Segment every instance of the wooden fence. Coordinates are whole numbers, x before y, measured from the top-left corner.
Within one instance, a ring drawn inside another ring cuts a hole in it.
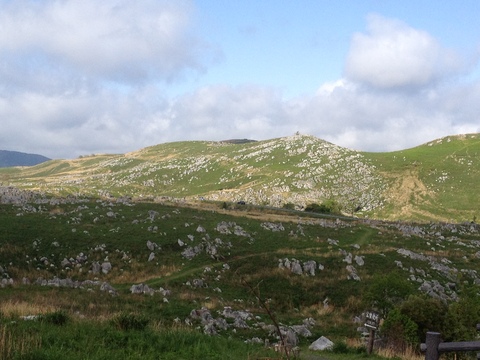
[[[441,338],[441,334],[437,332],[427,332],[426,337],[426,343],[421,344],[421,351],[425,353],[425,360],[439,360],[441,354],[448,352],[459,352],[480,351],[480,341],[452,342],[442,342]],[[477,331],[480,331],[480,324],[476,324]],[[477,359],[480,360],[480,353],[477,353]]]

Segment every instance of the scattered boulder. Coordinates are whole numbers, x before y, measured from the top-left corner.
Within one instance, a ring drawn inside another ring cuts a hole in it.
[[[101,270],[102,269],[100,264],[98,263],[100,262],[93,262],[92,265],[91,270],[93,274],[98,274]]]
[[[331,350],[333,347],[334,343],[330,340],[327,338],[323,336],[321,336],[321,337],[314,341],[309,347],[310,350],[321,351],[327,350]]]
[[[359,266],[363,266],[365,264],[364,259],[364,257],[362,256],[355,256],[354,261],[355,259],[356,264]]]
[[[348,264],[346,268],[349,274],[348,277],[349,281],[350,280],[360,281],[361,280],[357,273],[357,272],[354,266]]]
[[[147,248],[151,251],[153,251],[159,248],[159,247],[156,243],[149,240],[148,240],[146,244]]]
[[[286,230],[285,229],[281,223],[263,222],[265,223],[261,223],[261,227],[267,230],[270,230],[274,232],[282,231]]]
[[[316,271],[317,264],[314,260],[310,260],[303,263],[303,269],[304,273],[308,275],[315,276],[315,269]]]
[[[112,267],[111,263],[107,261],[101,264],[101,270],[103,274],[107,274],[111,271]]]
[[[130,292],[133,294],[146,294],[153,295],[155,291],[145,284],[139,284],[137,285],[132,285],[130,288]]]
[[[205,286],[204,285],[204,281],[201,279],[194,279],[192,282],[193,286],[197,288]]]
[[[107,292],[112,295],[118,295],[117,291],[109,284],[110,283],[105,282],[100,286],[100,290],[103,291]]]

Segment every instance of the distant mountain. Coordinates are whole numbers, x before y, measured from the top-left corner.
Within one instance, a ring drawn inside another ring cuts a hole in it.
[[[26,166],[33,166],[47,161],[51,159],[41,155],[36,154],[32,154],[14,151],[0,150],[0,167]]]

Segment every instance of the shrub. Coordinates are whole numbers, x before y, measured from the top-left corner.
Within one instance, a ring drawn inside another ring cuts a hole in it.
[[[295,209],[295,205],[292,203],[285,203],[284,205],[283,203],[283,208],[289,210],[293,210]]]
[[[350,349],[347,344],[343,341],[337,341],[339,342],[335,342],[333,346],[331,351],[334,353],[341,354],[346,354],[350,352],[351,352]]]
[[[475,287],[467,288],[463,289],[459,302],[450,304],[445,319],[445,329],[443,334],[446,341],[470,341],[476,338],[478,334],[476,330],[476,324],[480,322],[480,298]]]
[[[382,317],[386,318],[388,312],[401,303],[406,298],[414,292],[414,288],[412,284],[398,273],[397,272],[393,272],[386,275],[379,275],[374,278],[366,294],[365,299],[369,306],[378,309]]]
[[[326,214],[335,213],[341,213],[342,207],[339,203],[332,199],[330,199],[321,203],[320,205],[315,203],[309,204],[306,206],[305,211],[307,212],[322,213]]]
[[[399,308],[396,308],[390,311],[381,328],[382,333],[386,340],[388,346],[398,352],[403,352],[410,346],[415,346],[419,343],[417,335],[418,327],[414,321],[400,312]]]
[[[125,331],[132,330],[137,330],[142,331],[148,326],[149,320],[145,316],[129,313],[121,313],[113,319],[113,324],[118,328]]]
[[[54,311],[56,312],[47,313],[41,316],[40,320],[46,323],[55,325],[60,326],[62,326],[69,322],[69,317],[67,313],[63,311]]]
[[[434,331],[442,333],[444,327],[445,317],[448,307],[438,299],[431,298],[423,296],[411,296],[400,305],[400,312],[408,317],[417,324],[418,330],[417,336],[421,342],[425,342],[426,332],[429,331]]]

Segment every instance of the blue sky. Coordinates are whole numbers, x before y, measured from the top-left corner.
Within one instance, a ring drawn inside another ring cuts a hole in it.
[[[189,0],[164,1],[160,0],[0,0],[0,149],[39,153],[54,158],[70,158],[93,153],[122,153],[165,142],[189,140],[219,140],[235,138],[266,139],[291,135],[298,131],[327,140],[339,145],[362,151],[389,151],[412,147],[443,136],[480,131],[480,4],[477,0],[453,1],[379,1],[265,0],[261,1]]]

